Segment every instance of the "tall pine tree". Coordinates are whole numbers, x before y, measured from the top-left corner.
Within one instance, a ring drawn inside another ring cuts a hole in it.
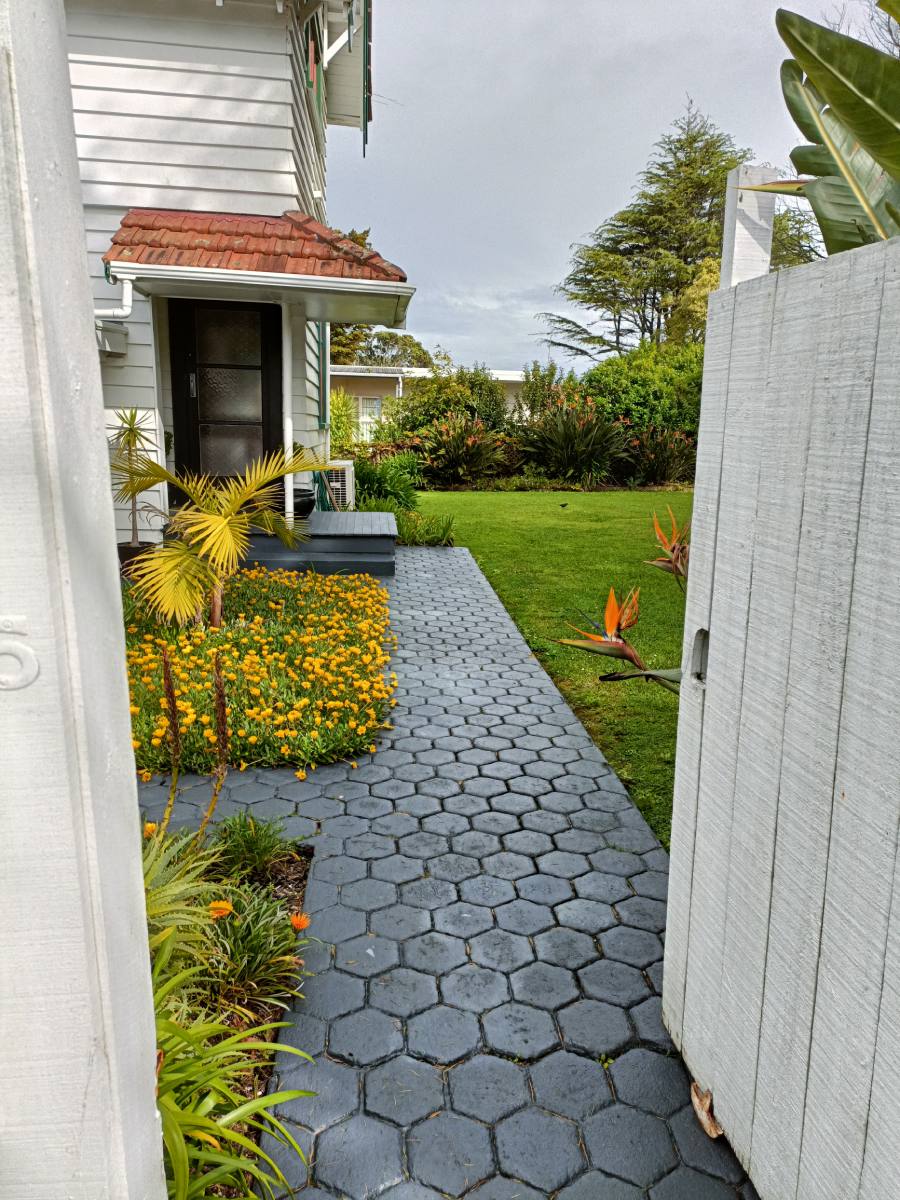
[[[658,343],[666,339],[673,311],[680,311],[684,294],[711,278],[710,260],[718,259],[721,242],[727,173],[749,157],[749,151],[737,147],[732,138],[691,105],[657,143],[653,156],[641,175],[634,200],[599,227],[587,242],[574,246],[571,269],[557,291],[571,304],[587,310],[591,318],[584,324],[557,314],[543,314],[549,326],[548,344],[571,354],[601,358],[610,352],[622,352],[644,340]]]

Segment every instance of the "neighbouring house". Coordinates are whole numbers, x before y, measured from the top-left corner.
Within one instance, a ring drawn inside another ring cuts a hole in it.
[[[356,398],[360,438],[364,441],[370,440],[374,426],[386,412],[385,402],[403,395],[404,381],[428,377],[431,373],[428,368],[363,365],[344,365],[330,364],[331,390],[340,388]],[[519,398],[524,380],[524,372],[512,370],[490,370],[489,375],[502,384],[508,408],[513,409]]]
[[[329,124],[359,127],[365,144],[371,113],[372,0],[129,0],[66,0],[72,94],[104,396],[112,431],[117,409],[140,409],[163,457],[170,466],[228,477],[263,452],[298,442],[328,457],[329,323],[334,320],[402,327],[413,290],[402,270],[326,226],[326,132]],[[162,493],[147,495],[141,536],[158,540],[169,500]],[[128,529],[125,509],[116,514],[120,535]],[[286,515],[292,516],[292,488],[284,488]]]

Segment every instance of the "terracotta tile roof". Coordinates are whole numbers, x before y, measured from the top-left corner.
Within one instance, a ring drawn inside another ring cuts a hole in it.
[[[175,265],[403,282],[408,278],[402,270],[373,251],[363,249],[342,234],[297,211],[289,211],[278,217],[178,210],[134,209],[127,211],[103,258],[104,263]]]

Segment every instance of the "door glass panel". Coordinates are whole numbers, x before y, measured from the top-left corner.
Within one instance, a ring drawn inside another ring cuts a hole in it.
[[[261,325],[259,312],[227,308],[198,308],[196,312],[197,354],[198,362],[238,366],[261,366]]]
[[[215,476],[232,476],[242,473],[250,461],[261,456],[263,452],[262,425],[199,424],[200,468],[203,473]]]
[[[262,422],[262,397],[261,374],[258,370],[222,367],[200,367],[198,371],[199,415],[202,421],[237,421]]]

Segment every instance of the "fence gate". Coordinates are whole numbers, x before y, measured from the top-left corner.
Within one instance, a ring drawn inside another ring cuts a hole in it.
[[[714,1112],[764,1200],[891,1200],[900,1195],[900,873],[897,854],[900,811],[900,238],[750,281],[712,296],[708,328],[684,650],[663,1004],[666,1023],[698,1084],[713,1093]]]

